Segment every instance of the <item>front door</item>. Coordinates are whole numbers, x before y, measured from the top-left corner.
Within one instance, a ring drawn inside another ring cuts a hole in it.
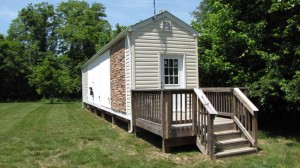
[[[184,79],[183,56],[162,56],[161,59],[161,88],[164,89],[169,89],[184,88],[185,81]]]

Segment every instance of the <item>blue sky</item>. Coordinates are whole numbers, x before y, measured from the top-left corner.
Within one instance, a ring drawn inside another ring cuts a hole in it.
[[[153,15],[153,0],[87,0],[90,4],[94,2],[102,3],[106,8],[107,19],[113,27],[116,23],[126,26],[132,25]],[[36,4],[37,3],[46,1],[51,4],[56,5],[63,1],[61,0],[1,0],[0,13],[0,34],[7,34],[7,31],[12,20],[16,18],[20,10],[25,7],[30,3]],[[189,24],[193,18],[190,13],[196,9],[199,4],[201,0],[156,0],[156,11],[167,10],[176,16]]]

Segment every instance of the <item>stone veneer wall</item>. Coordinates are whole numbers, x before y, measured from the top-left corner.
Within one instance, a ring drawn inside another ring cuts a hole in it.
[[[116,110],[122,112],[126,112],[126,98],[125,77],[125,39],[122,39],[110,48],[110,67],[111,87],[111,106],[113,110]]]

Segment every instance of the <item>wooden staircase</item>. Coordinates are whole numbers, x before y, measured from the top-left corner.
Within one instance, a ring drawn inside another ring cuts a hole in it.
[[[218,123],[215,123],[214,128],[215,144],[214,149],[215,147],[215,157],[216,159],[221,158],[234,156],[253,153],[256,153],[256,148],[250,147],[250,143],[249,140],[244,137],[240,131],[235,128],[236,127],[234,121],[231,119],[225,119],[220,122],[216,121]]]

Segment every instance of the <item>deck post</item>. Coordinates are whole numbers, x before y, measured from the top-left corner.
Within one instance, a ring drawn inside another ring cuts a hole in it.
[[[257,118],[257,111],[254,111],[254,115],[252,117],[252,134],[254,141],[254,146],[252,147],[256,148],[256,152],[258,152],[258,145],[256,144],[258,144],[257,140],[258,142],[257,133],[258,129]]]
[[[165,139],[166,137],[166,133],[165,128],[166,130],[165,125],[165,117],[166,119],[165,114],[165,109],[164,100],[165,102],[164,97],[164,93],[165,92],[161,91],[160,96],[160,110],[161,120],[162,134],[162,138]]]
[[[112,125],[116,125],[116,116],[112,114]]]
[[[136,102],[135,98],[136,100],[136,96],[131,90],[131,106],[132,118],[133,130],[136,137],[137,135],[138,129],[136,125],[136,115],[137,107]],[[130,124],[128,124],[128,130],[130,130]],[[136,103],[133,103],[134,102]]]
[[[172,96],[171,92],[166,92],[166,97],[167,97],[165,101],[166,107],[165,111],[166,115],[166,128],[165,126],[166,130],[166,139],[169,139],[171,136],[171,132],[172,116]]]
[[[211,159],[215,159],[214,153],[215,153],[214,147],[215,145],[215,140],[214,136],[213,127],[215,115],[213,114],[208,114],[208,121],[207,125],[208,129],[207,134],[208,132],[208,152],[209,156]]]
[[[160,99],[160,107],[161,119],[162,135],[162,148],[163,152],[167,153],[168,152],[169,152],[168,142],[167,138],[168,139],[167,122],[167,118],[168,102],[168,97],[163,90],[162,92],[161,90]]]

